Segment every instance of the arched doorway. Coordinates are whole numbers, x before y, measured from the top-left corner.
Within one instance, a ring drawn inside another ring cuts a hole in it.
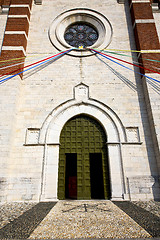
[[[58,199],[64,199],[68,198],[75,199],[110,199],[110,180],[109,175],[108,156],[107,145],[106,147],[107,138],[103,128],[96,120],[86,115],[79,115],[70,119],[64,126],[61,132],[60,139],[59,161],[58,180]]]

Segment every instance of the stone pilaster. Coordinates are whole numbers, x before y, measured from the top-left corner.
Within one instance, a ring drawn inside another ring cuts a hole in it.
[[[159,71],[156,69],[160,68],[160,63],[155,61],[149,61],[146,59],[150,59],[160,61],[160,47],[159,40],[152,11],[152,4],[155,2],[151,0],[129,0],[131,15],[137,50],[141,52],[138,54],[139,62],[145,67],[151,69],[155,71]],[[160,141],[160,127],[159,122],[160,108],[159,99],[151,89],[151,84],[155,84],[155,82],[150,84],[144,77],[142,78],[143,84],[144,94],[147,108],[148,116],[150,124],[155,153],[159,170],[160,172],[160,153],[159,149]],[[154,74],[147,70],[141,69],[141,74],[147,74],[151,77],[160,79],[158,74]]]

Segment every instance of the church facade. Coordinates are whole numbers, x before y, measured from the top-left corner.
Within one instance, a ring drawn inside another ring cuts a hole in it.
[[[94,0],[90,1],[80,0],[71,1],[67,0],[56,1],[48,0],[1,0],[0,27],[0,128],[0,140],[1,144],[0,157],[0,202],[21,201],[55,201],[63,199],[78,199],[145,200],[160,200],[160,75],[160,46],[159,42],[160,32],[160,17],[159,2],[150,0]]]

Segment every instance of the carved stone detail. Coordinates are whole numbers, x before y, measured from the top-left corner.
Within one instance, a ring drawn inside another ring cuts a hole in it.
[[[89,87],[86,85],[82,83],[78,85],[77,85],[74,90],[75,95],[75,99],[78,100],[84,100],[85,98],[85,100],[89,98]]]
[[[130,142],[140,142],[139,132],[138,127],[126,127],[127,141]]]
[[[38,144],[39,136],[39,134],[40,130],[38,129],[27,129],[26,138],[26,144]]]

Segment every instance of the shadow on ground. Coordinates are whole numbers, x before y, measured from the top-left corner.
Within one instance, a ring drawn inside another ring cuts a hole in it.
[[[36,205],[16,219],[1,229],[0,230],[0,239],[25,239],[29,238],[29,237],[35,229],[46,216],[54,206],[55,206],[56,202],[41,202]],[[155,240],[159,240],[160,238],[160,219],[159,217],[144,209],[138,206],[131,202],[125,201],[114,201],[113,203],[117,206],[133,219],[136,222],[148,232]],[[111,239],[107,238],[107,240]],[[146,240],[149,238],[145,239]]]
[[[55,206],[56,202],[41,202],[36,205],[16,219],[1,229],[0,230],[0,239],[25,239],[29,237],[30,235],[40,223],[46,216],[53,207]]]
[[[160,239],[160,222],[160,218],[152,213],[138,206],[131,202],[127,201],[114,201],[113,203],[117,206],[133,219],[136,222],[142,227],[153,237],[159,237],[158,239]]]

